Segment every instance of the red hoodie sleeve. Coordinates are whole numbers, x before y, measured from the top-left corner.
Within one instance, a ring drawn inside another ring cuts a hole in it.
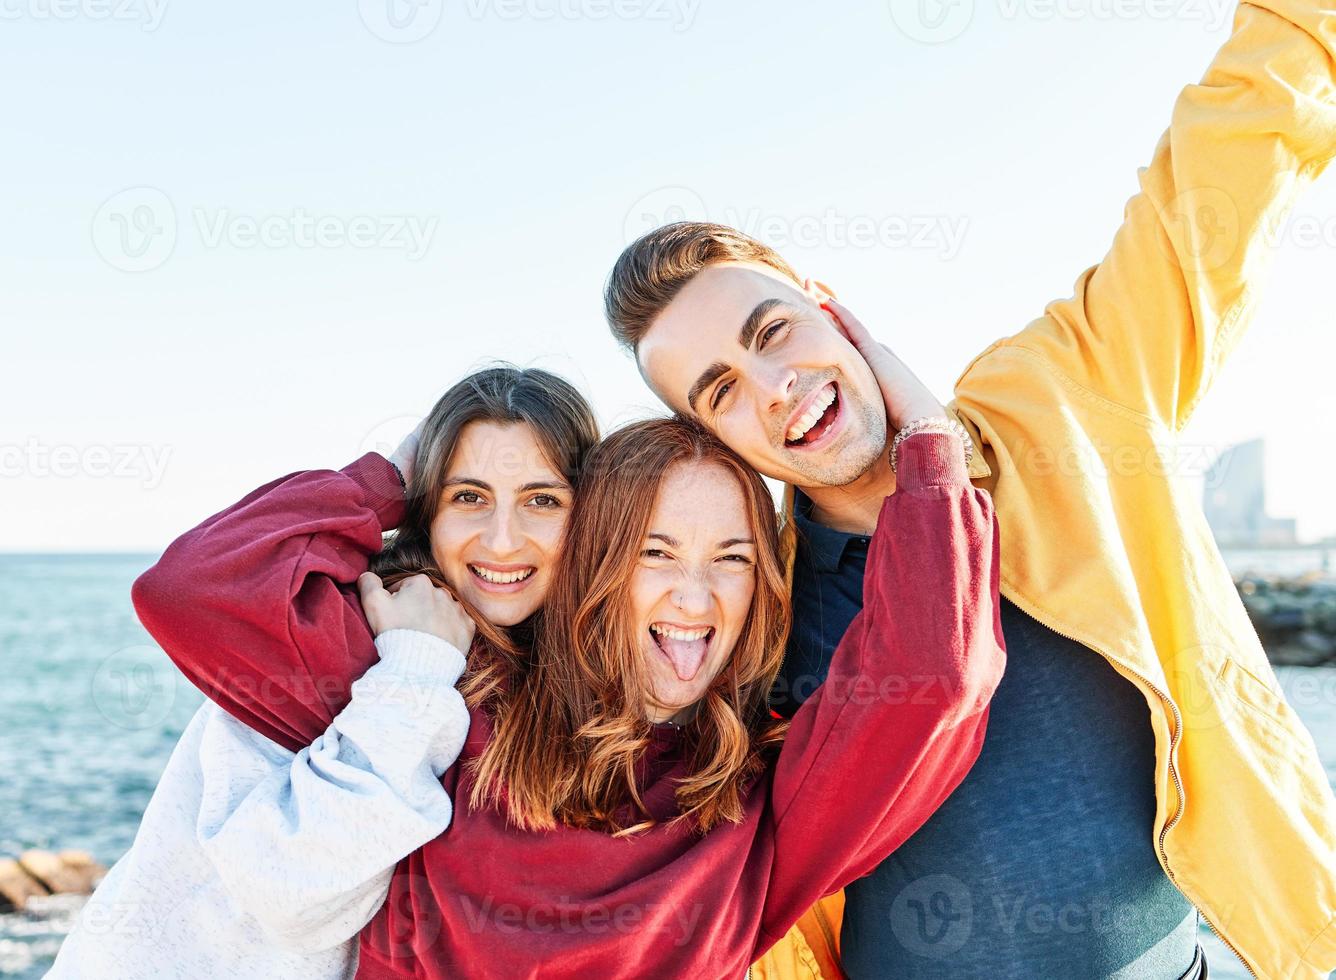
[[[925,822],[964,778],[982,747],[990,700],[1006,665],[999,606],[998,534],[990,495],[970,485],[957,436],[925,432],[906,439],[899,449],[896,491],[885,500],[867,554],[863,606],[836,649],[826,680],[796,714],[776,766],[772,790],[775,852],[757,954],[776,943],[813,903],[872,870]]]
[[[371,452],[340,471],[309,471],[292,474],[260,488],[176,540],[134,584],[131,595],[140,620],[172,660],[203,693],[249,727],[294,752],[311,743],[350,700],[350,685],[376,661],[374,639],[361,608],[355,582],[381,547],[382,532],[394,528],[403,519],[404,499],[399,479],[387,459]]]

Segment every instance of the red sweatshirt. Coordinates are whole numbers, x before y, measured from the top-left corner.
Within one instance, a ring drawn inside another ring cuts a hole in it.
[[[924,433],[904,441],[899,456],[899,488],[885,501],[868,551],[863,607],[835,652],[828,678],[796,715],[777,761],[746,793],[744,819],[700,835],[662,823],[629,839],[567,827],[540,833],[515,831],[500,811],[467,807],[473,779],[464,764],[486,746],[491,724],[478,712],[460,761],[443,779],[458,806],[450,829],[399,864],[387,902],[362,934],[359,977],[738,977],[818,899],[867,874],[918,828],[960,782],[981,750],[990,699],[1005,666],[998,600],[998,537],[990,496],[969,484],[956,438]],[[196,685],[240,720],[293,750],[312,741],[348,699],[348,687],[375,659],[374,643],[355,595],[355,580],[403,512],[389,464],[372,453],[343,470],[298,473],[263,487],[179,539],[135,585],[133,596],[143,623]],[[644,769],[643,798],[654,817],[673,817],[675,780],[685,773],[672,729],[662,729]]]

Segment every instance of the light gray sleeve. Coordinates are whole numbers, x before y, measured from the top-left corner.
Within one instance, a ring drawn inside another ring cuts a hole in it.
[[[451,820],[452,804],[439,779],[461,751],[470,725],[466,706],[454,685],[464,669],[464,655],[433,634],[392,629],[375,640],[381,659],[353,684],[351,702],[312,745],[293,755],[215,707],[200,748],[204,787],[196,834],[238,909],[256,918],[268,934],[285,947],[308,951],[326,950],[355,936],[383,904],[396,863],[444,831]]]

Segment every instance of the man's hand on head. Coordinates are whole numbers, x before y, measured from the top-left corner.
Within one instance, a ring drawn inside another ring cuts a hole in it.
[[[832,297],[823,292],[818,295],[823,310],[830,314],[836,326],[866,361],[878,383],[886,409],[888,424],[897,431],[912,419],[928,416],[946,416],[946,409],[919,379],[886,345],[875,340],[865,326],[846,308]]]

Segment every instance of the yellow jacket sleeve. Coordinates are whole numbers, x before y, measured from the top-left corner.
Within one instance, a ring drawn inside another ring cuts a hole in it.
[[[1230,38],[1219,51],[1200,84],[1185,87],[1175,104],[1169,129],[1159,141],[1150,165],[1139,172],[1140,192],[1127,203],[1123,222],[1105,259],[1079,276],[1073,298],[1054,302],[1012,342],[1041,354],[1071,379],[1115,403],[1177,429],[1185,424],[1227,353],[1250,320],[1269,251],[1290,204],[1336,153],[1336,0],[1263,0],[1239,5]]]

